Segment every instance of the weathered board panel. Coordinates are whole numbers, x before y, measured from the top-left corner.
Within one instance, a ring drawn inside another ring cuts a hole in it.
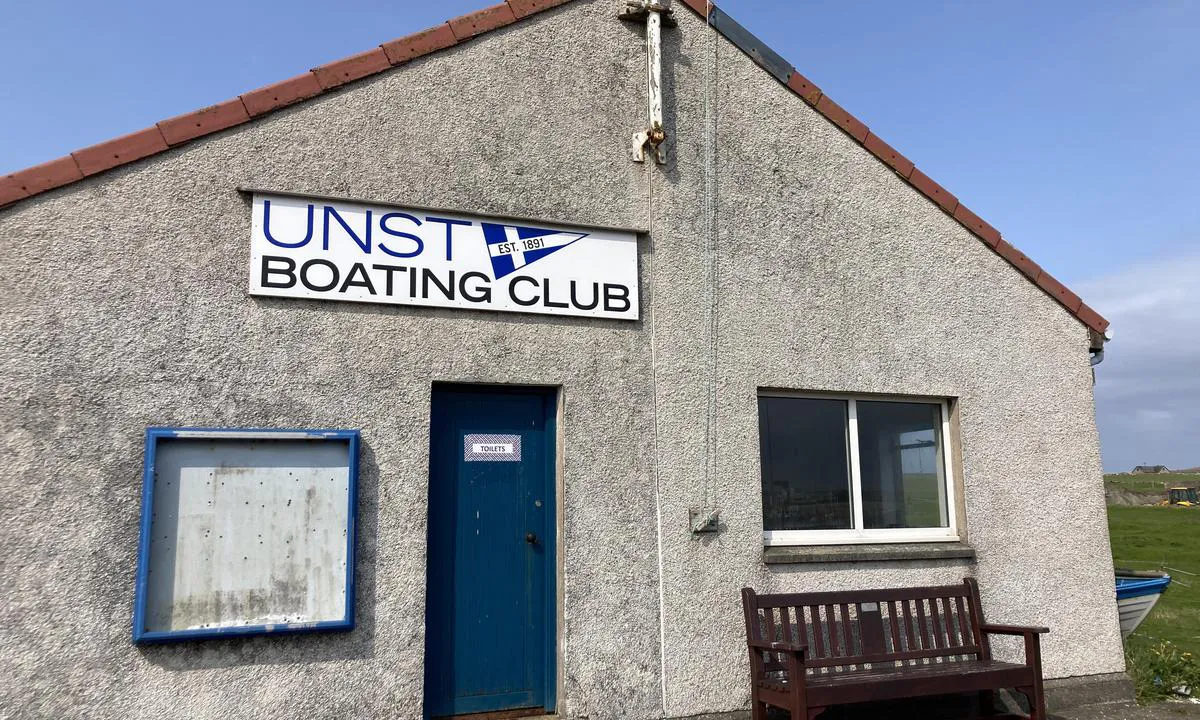
[[[350,617],[352,512],[352,443],[347,439],[270,439],[257,435],[211,437],[199,432],[198,436],[159,438],[154,445],[151,516],[147,528],[144,617],[139,628],[152,635],[181,632],[272,631],[310,628],[316,624],[343,623]]]

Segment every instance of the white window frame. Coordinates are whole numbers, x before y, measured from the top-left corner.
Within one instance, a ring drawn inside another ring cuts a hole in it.
[[[937,398],[887,395],[845,395],[833,393],[798,393],[759,390],[757,397],[766,397],[792,399],[829,399],[847,402],[847,433],[851,479],[851,499],[854,529],[818,530],[763,530],[763,542],[765,546],[831,545],[866,544],[960,542],[957,512],[958,502],[951,445],[949,401]],[[909,528],[865,529],[864,525],[857,417],[857,404],[859,402],[892,402],[936,405],[940,408],[942,456],[946,510],[948,528]],[[759,474],[761,492],[761,466]]]

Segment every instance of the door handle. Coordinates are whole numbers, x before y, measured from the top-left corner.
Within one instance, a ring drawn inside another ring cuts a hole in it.
[[[537,544],[537,536],[532,532],[527,532],[525,536],[525,541],[532,545]]]

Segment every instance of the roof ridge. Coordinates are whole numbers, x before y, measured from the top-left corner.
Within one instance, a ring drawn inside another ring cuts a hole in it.
[[[471,39],[573,0],[507,0],[383,44],[375,48],[318,66],[306,73],[241,94],[233,99],[158,122],[151,127],[78,150],[66,156],[0,177],[0,208],[224,130]],[[784,59],[709,0],[680,0],[816,111],[833,123],[1047,293],[1091,330],[1102,335],[1110,323],[1080,298],[1001,236],[999,232],[833,100]]]

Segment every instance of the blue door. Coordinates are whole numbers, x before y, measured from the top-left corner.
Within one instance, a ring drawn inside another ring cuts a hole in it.
[[[433,389],[431,423],[424,708],[427,718],[506,710],[553,711],[555,689],[555,484],[554,429],[555,401],[552,391],[481,386],[437,386]]]

